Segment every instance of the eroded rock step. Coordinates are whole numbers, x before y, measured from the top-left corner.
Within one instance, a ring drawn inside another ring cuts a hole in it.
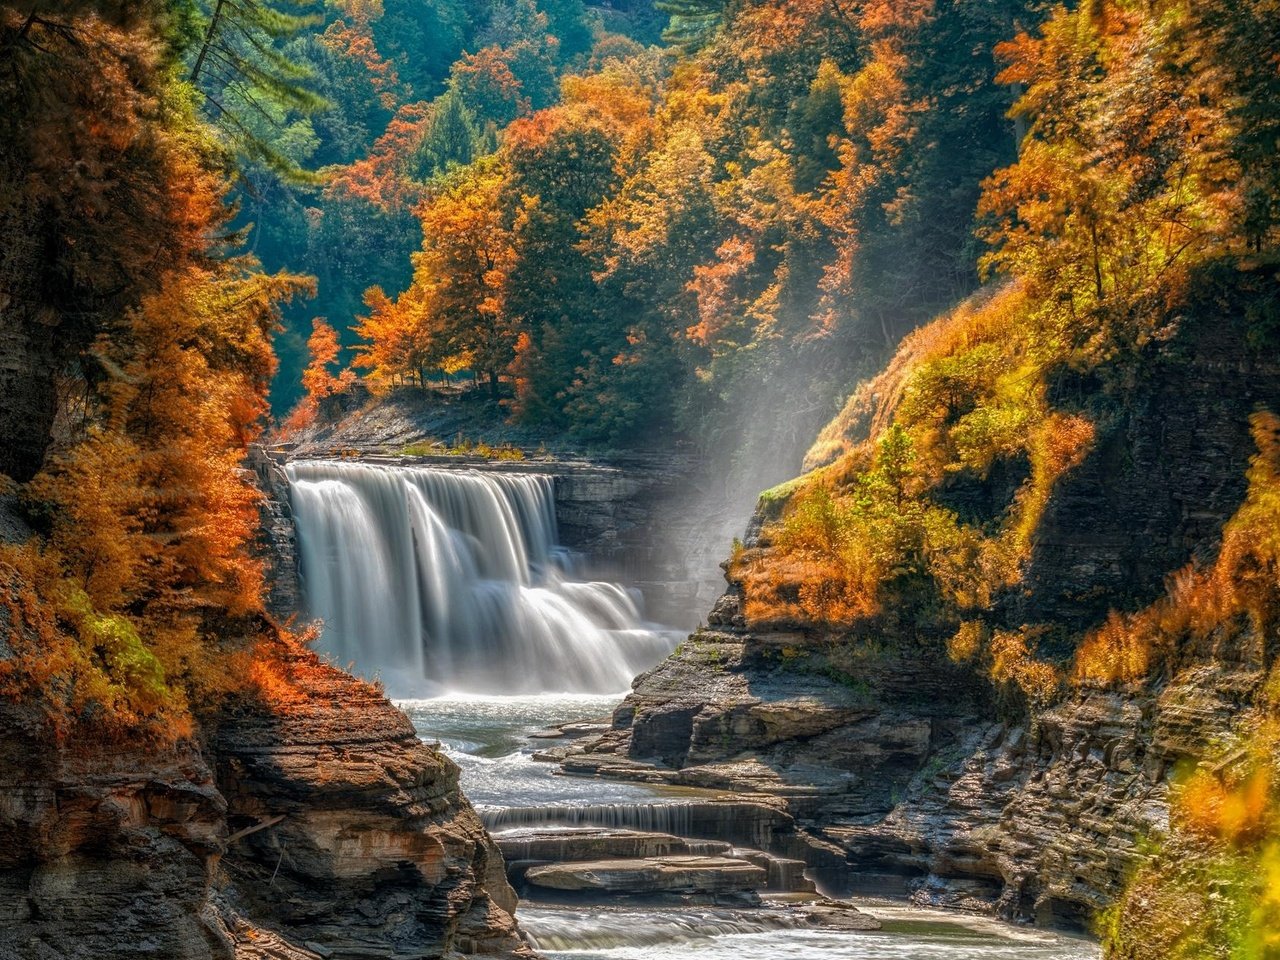
[[[767,874],[764,869],[746,861],[725,857],[674,855],[654,858],[597,860],[582,862],[550,864],[531,867],[525,872],[524,883],[539,893],[617,896],[639,896],[663,898],[673,895],[682,900],[696,899],[719,903],[740,902],[750,904],[759,903],[758,890],[767,883]]]
[[[692,840],[665,833],[585,827],[571,828],[518,828],[495,834],[495,839],[503,853],[511,882],[528,893],[539,894],[538,888],[595,892],[601,895],[622,895],[679,893],[715,896],[728,893],[765,891],[773,893],[816,893],[816,885],[805,876],[805,862],[758,850],[736,847],[724,841]],[[577,880],[566,886],[565,874],[547,869],[561,866],[608,878],[616,878],[617,883]],[[685,869],[686,885],[669,883],[675,865]],[[618,863],[631,863],[635,870],[619,870]],[[654,878],[647,886],[643,878],[648,876]]]

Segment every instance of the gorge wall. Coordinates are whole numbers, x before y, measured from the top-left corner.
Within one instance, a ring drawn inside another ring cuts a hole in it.
[[[826,880],[856,889],[907,892],[922,901],[1067,926],[1085,927],[1120,891],[1128,874],[1144,856],[1144,840],[1167,830],[1170,786],[1182,765],[1208,757],[1243,724],[1276,656],[1276,640],[1263,624],[1212,632],[1141,681],[1068,684],[1051,703],[1027,709],[989,679],[981,664],[953,662],[945,635],[907,610],[891,610],[850,632],[797,618],[751,623],[744,615],[743,585],[730,566],[730,584],[708,620],[668,661],[641,677],[613,719],[613,729],[565,758],[565,770],[754,792],[782,799],[802,830],[845,860]],[[1257,410],[1280,410],[1280,366],[1274,354],[1251,346],[1245,315],[1226,298],[1171,319],[1162,339],[1083,374],[1063,368],[1048,379],[1054,403],[1087,414],[1097,430],[1087,456],[1052,489],[1018,583],[993,597],[989,615],[997,626],[1044,625],[1041,654],[1069,663],[1076,641],[1114,611],[1138,611],[1164,594],[1167,579],[1186,565],[1212,563],[1225,525],[1244,500],[1253,445],[1249,419]],[[925,494],[980,523],[997,520],[1027,475],[1015,462],[978,476],[958,472]],[[763,500],[747,549],[764,546],[786,497]]]
[[[262,958],[301,960],[340,956],[415,958],[462,954],[492,957],[529,956],[512,916],[516,899],[505,878],[500,854],[458,788],[458,771],[451,761],[419,740],[408,720],[373,689],[296,648],[279,687],[288,697],[269,708],[253,699],[238,699],[206,721],[201,737],[172,746],[54,743],[35,711],[7,706],[0,715],[4,779],[0,784],[0,888],[5,906],[0,921],[0,954],[17,960]]]

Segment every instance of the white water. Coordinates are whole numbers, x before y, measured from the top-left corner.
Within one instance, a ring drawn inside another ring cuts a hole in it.
[[[567,552],[557,546],[552,478],[546,475],[300,460],[287,466],[307,613],[324,621],[321,649],[366,676],[378,676],[394,696],[423,696],[446,691],[505,694],[561,692],[612,693],[628,689],[632,678],[670,653],[675,637],[644,625],[634,598],[618,584],[574,580],[567,574]]]

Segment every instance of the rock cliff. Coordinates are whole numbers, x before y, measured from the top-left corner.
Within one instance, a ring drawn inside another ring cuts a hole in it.
[[[515,902],[499,853],[458,788],[458,771],[450,760],[418,740],[408,720],[376,691],[299,649],[288,659],[287,696],[271,708],[243,697],[205,721],[202,739],[167,747],[52,743],[38,717],[29,709],[7,708],[0,715],[0,772],[1,890],[0,955],[21,960],[158,957],[170,960],[356,957],[531,956],[512,918]]]

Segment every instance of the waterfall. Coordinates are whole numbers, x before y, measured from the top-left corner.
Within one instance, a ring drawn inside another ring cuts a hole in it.
[[[671,638],[643,624],[634,598],[618,584],[576,581],[568,573],[567,551],[557,546],[552,478],[545,475],[299,460],[286,466],[298,540],[303,594],[308,614],[323,621],[321,649],[366,676],[378,675],[393,696],[414,697],[449,691],[510,694],[559,692],[612,693],[628,689],[631,679],[670,652]]]

